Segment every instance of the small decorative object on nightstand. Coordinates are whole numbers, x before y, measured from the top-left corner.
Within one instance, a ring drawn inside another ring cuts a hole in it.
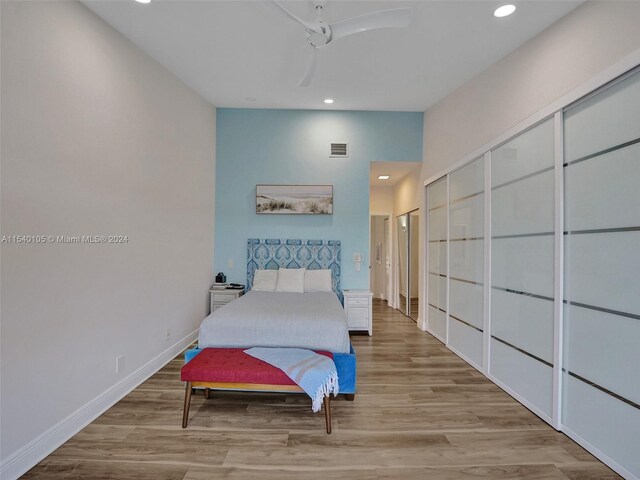
[[[230,302],[238,298],[243,295],[244,289],[242,288],[221,288],[218,286],[214,286],[216,287],[210,289],[210,309],[211,313],[225,305]]]
[[[369,335],[372,335],[372,292],[365,290],[343,290],[344,302],[344,306],[347,318],[349,330],[368,331]]]

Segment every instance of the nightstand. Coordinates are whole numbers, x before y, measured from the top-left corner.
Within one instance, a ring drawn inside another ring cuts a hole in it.
[[[238,298],[243,295],[244,289],[210,289],[210,312],[212,313],[219,308],[234,300]]]
[[[343,290],[344,302],[344,306],[347,318],[348,326],[349,330],[358,331],[368,331],[369,335],[372,335],[372,292],[365,290]]]

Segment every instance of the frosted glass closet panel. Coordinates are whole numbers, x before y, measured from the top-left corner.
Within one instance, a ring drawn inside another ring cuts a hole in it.
[[[636,476],[640,476],[640,376],[638,372],[640,359],[640,73],[636,74],[568,109],[565,114],[565,265],[564,357],[562,422],[566,427]]]
[[[449,246],[450,250],[449,267],[449,293],[448,342],[450,347],[465,357],[479,369],[481,369],[483,356],[483,300],[484,248],[484,159],[483,156],[449,175]]]
[[[496,379],[517,394],[539,413],[549,418],[552,414],[554,317],[553,313],[554,271],[554,141],[553,119],[549,119],[527,131],[491,152],[491,221],[492,251],[491,262],[492,280],[490,374]]]
[[[443,178],[427,186],[428,257],[427,261],[428,275],[427,273],[428,291],[427,324],[429,329],[442,340],[446,342],[447,328],[446,323],[447,301],[447,263],[448,259],[447,242],[447,212],[448,208],[447,189],[447,177]]]

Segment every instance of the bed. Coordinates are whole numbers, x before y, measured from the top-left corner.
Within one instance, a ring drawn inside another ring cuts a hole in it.
[[[247,294],[213,312],[201,323],[198,348],[188,351],[185,360],[191,360],[202,348],[267,347],[292,347],[331,351],[339,374],[339,391],[352,400],[355,393],[356,375],[356,362],[355,353],[350,343],[345,312],[341,305],[342,297],[340,286],[340,241],[329,240],[263,239],[249,239],[247,245]],[[276,270],[280,268],[316,270],[331,270],[332,292],[297,293],[252,291],[255,270]]]
[[[249,291],[245,295],[217,310],[207,317],[200,326],[198,343],[200,347],[234,348],[255,346],[268,347],[294,347],[327,351],[335,353],[350,353],[350,344],[347,324],[344,311],[336,295],[332,292],[297,293],[281,292]]]

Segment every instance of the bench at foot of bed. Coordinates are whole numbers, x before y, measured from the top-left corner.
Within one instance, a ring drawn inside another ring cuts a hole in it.
[[[354,401],[356,390],[356,353],[351,344],[350,349],[350,353],[333,353],[333,359],[338,373],[339,389],[340,395],[344,395],[347,401]],[[185,364],[197,356],[204,349],[196,348],[192,348],[185,351]]]
[[[181,380],[186,381],[182,428],[186,428],[188,424],[190,404],[194,388],[205,388],[205,398],[209,399],[209,390],[224,390],[254,392],[287,393],[304,393],[303,389],[297,385],[281,370],[261,360],[244,353],[244,349],[228,348],[206,348],[184,365],[181,371]],[[331,434],[331,422],[330,397],[325,397],[323,402],[327,434]],[[330,357],[330,352],[316,352]]]

